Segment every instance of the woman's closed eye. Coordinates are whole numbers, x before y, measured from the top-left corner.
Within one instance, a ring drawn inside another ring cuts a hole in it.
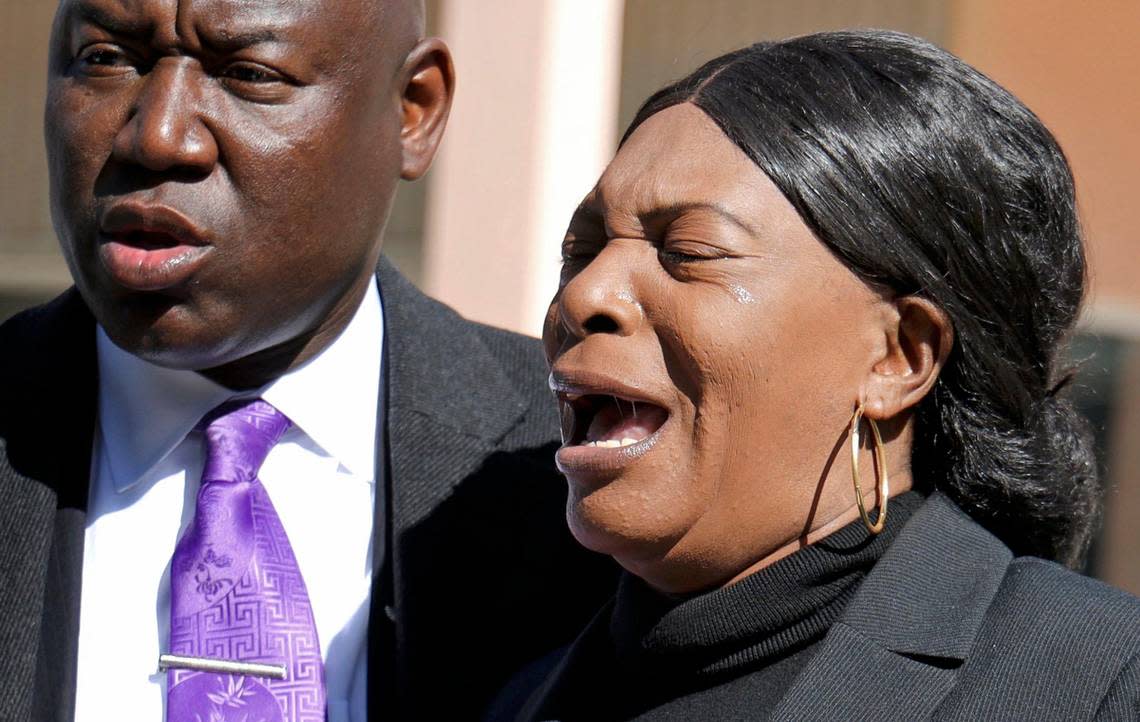
[[[577,264],[584,265],[598,255],[604,243],[591,242],[579,239],[567,239],[562,246],[561,258],[564,266]]]
[[[579,239],[568,239],[562,244],[561,259],[561,269],[560,273],[561,283],[565,283],[582,271],[599,253],[603,243],[586,242]]]
[[[659,249],[658,254],[662,261],[667,264],[678,264],[691,263],[722,259],[724,256],[711,255],[674,250],[664,247]]]
[[[658,245],[658,255],[662,263],[667,266],[671,266],[729,259],[737,256],[721,248],[705,243],[694,241],[683,241],[667,240]]]

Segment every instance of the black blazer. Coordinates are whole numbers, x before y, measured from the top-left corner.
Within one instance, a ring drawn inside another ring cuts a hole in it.
[[[514,669],[571,640],[613,588],[615,567],[606,559],[580,550],[564,527],[565,485],[552,465],[559,430],[538,342],[468,321],[420,293],[384,259],[377,272],[385,309],[384,425],[377,445],[385,482],[377,487],[376,547],[387,551],[376,559],[369,632],[369,716],[378,719],[474,719]],[[20,314],[0,327],[0,680],[0,720],[69,720],[73,717],[83,544],[97,388],[94,321],[74,288],[48,305]]]
[[[817,720],[1140,720],[1140,599],[1035,557],[1014,558],[1006,546],[974,522],[944,496],[936,493],[915,513],[873,569],[776,708],[771,719],[786,722]],[[602,614],[559,659],[553,658],[546,676],[523,705],[519,720],[554,720],[564,696],[590,693],[575,681],[607,647],[607,620]],[[748,699],[735,700],[733,719],[750,719]],[[501,718],[510,711],[508,703],[494,713]],[[509,689],[508,701],[526,697]]]

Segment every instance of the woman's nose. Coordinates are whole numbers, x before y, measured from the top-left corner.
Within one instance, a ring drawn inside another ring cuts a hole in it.
[[[121,162],[139,165],[156,172],[180,170],[204,176],[210,173],[218,159],[218,150],[215,138],[201,116],[201,90],[198,86],[198,73],[186,58],[166,58],[155,65],[142,79],[143,86],[133,102],[128,120],[116,136],[113,148],[113,157]]]
[[[634,289],[633,269],[636,255],[631,248],[623,248],[620,241],[611,241],[595,258],[564,285],[559,297],[558,313],[561,324],[571,335],[582,338],[592,334],[605,333],[623,336],[632,335],[643,321],[644,313]]]

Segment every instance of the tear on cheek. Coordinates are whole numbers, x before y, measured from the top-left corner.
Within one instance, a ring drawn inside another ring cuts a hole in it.
[[[741,286],[733,283],[729,288],[735,299],[740,303],[746,305],[752,304],[756,302],[755,298],[748,290]]]

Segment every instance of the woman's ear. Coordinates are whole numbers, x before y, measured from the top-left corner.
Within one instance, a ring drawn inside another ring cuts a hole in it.
[[[875,361],[867,378],[863,392],[863,403],[866,416],[877,420],[890,419],[914,407],[929,393],[942,370],[951,350],[954,340],[953,327],[945,312],[928,300],[912,296],[904,296],[894,300],[888,309],[886,326],[884,330],[886,336],[881,357]]]
[[[438,38],[428,38],[419,42],[408,55],[403,70],[405,80],[402,97],[402,125],[401,132],[402,156],[401,177],[405,180],[415,180],[424,174],[430,166],[443,134],[453,97],[455,80],[452,58],[446,44]]]

